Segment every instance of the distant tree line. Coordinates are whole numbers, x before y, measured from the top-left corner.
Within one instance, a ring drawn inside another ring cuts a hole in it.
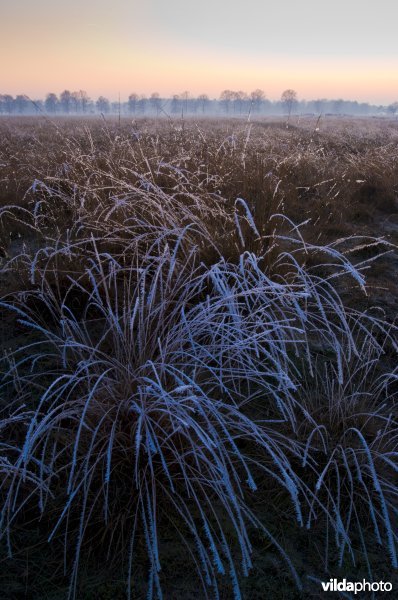
[[[150,115],[164,115],[173,116],[222,114],[226,116],[242,116],[251,114],[264,115],[285,115],[300,114],[371,115],[383,114],[393,116],[398,113],[398,101],[386,106],[340,99],[332,100],[327,99],[299,100],[295,91],[291,89],[284,90],[279,100],[272,101],[267,98],[263,90],[257,89],[249,94],[243,91],[223,90],[218,99],[211,99],[204,93],[194,97],[187,91],[168,97],[162,97],[159,93],[155,92],[148,96],[131,93],[126,101],[111,101],[104,96],[100,96],[95,100],[91,99],[85,90],[74,91],[64,90],[59,96],[54,93],[48,93],[45,99],[31,99],[25,95],[0,94],[0,115],[28,115],[46,113],[51,115],[62,114],[66,115],[115,114],[135,116]]]

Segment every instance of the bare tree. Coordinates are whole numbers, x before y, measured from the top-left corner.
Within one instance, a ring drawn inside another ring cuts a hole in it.
[[[242,91],[236,91],[238,92],[233,92],[233,98],[234,112],[238,112],[241,115],[243,111],[244,106],[247,101],[248,97],[246,93]]]
[[[137,94],[135,93],[133,93],[129,95],[128,100],[128,110],[130,114],[135,114],[137,109],[137,103],[139,98]]]
[[[225,90],[221,92],[220,97],[220,102],[226,114],[227,113],[228,114],[230,110],[230,106],[231,102],[232,101],[234,96],[234,92],[230,90]]]
[[[80,101],[83,114],[84,114],[87,112],[88,106],[90,103],[90,99],[88,96],[87,92],[83,90],[80,90],[79,93]]]
[[[209,103],[209,99],[207,95],[205,94],[200,94],[197,99],[199,103],[203,114],[206,112],[207,107]]]
[[[264,91],[260,89],[257,89],[250,93],[251,104],[255,112],[260,112],[261,110],[261,106],[264,101],[266,97]]]
[[[67,114],[69,114],[71,109],[72,101],[72,95],[70,91],[68,90],[64,90],[60,95],[60,102],[61,110]]]
[[[150,99],[150,104],[154,112],[155,110],[158,117],[161,107],[161,99],[159,93],[155,92],[151,94]]]
[[[29,98],[25,95],[17,95],[14,102],[15,102],[16,109],[19,114],[21,114],[25,113],[28,107],[29,103]]]
[[[77,113],[79,112],[80,108],[80,103],[81,105],[80,98],[80,93],[76,91],[74,92],[73,92],[71,96],[71,100],[73,107],[74,112]]]
[[[208,106],[209,102],[209,96],[206,94],[200,94],[198,97],[199,106],[201,107],[203,115],[204,114],[205,114],[207,106]]]
[[[286,111],[288,115],[288,118],[290,118],[292,111],[294,107],[297,103],[298,102],[297,98],[297,94],[294,90],[290,89],[286,89],[282,94],[281,97],[281,101],[285,107]]]
[[[110,108],[110,104],[109,100],[105,97],[104,96],[100,96],[97,101],[96,104],[97,110],[101,113],[105,114],[109,112]]]
[[[45,109],[50,113],[55,114],[59,103],[57,95],[54,93],[50,93],[46,95],[45,104]]]

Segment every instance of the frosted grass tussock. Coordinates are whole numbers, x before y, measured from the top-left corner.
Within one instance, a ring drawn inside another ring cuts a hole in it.
[[[376,348],[376,320],[345,308],[331,277],[320,275],[324,265],[337,276],[349,276],[362,286],[363,277],[335,248],[310,246],[294,229],[293,236],[274,235],[274,258],[247,249],[237,215],[234,220],[242,247],[236,261],[227,258],[198,223],[182,226],[146,222],[142,215],[134,223],[136,235],[127,250],[119,251],[129,227],[111,222],[114,214],[125,207],[123,203],[106,213],[106,239],[117,241],[115,252],[104,248],[103,224],[96,218],[96,232],[84,238],[84,215],[77,236],[58,240],[40,256],[25,257],[35,288],[2,302],[23,326],[35,332],[35,342],[12,352],[2,386],[5,391],[14,385],[15,399],[4,412],[0,426],[13,442],[1,445],[1,468],[5,476],[1,485],[2,535],[10,540],[10,533],[21,520],[27,502],[37,516],[49,518],[48,542],[61,535],[74,550],[71,566],[70,598],[78,597],[79,564],[95,528],[101,528],[103,541],[128,540],[118,548],[131,577],[143,540],[148,566],[148,598],[162,597],[162,556],[160,529],[167,524],[186,545],[207,597],[216,596],[221,577],[230,577],[235,599],[241,598],[240,581],[251,570],[251,530],[260,527],[287,562],[297,586],[301,585],[294,565],[267,525],[256,518],[251,501],[264,476],[288,498],[298,524],[310,524],[317,513],[327,517],[340,547],[350,547],[350,528],[343,519],[329,483],[326,499],[321,496],[337,454],[303,397],[306,371],[315,380],[315,348],[323,347],[342,387],[347,360],[361,360],[360,332]],[[364,476],[369,471],[379,503],[370,500],[376,522],[383,522],[387,530],[387,542],[394,565],[396,536],[390,522],[390,506],[371,454],[375,451],[356,429],[363,448],[351,450],[359,460],[364,449],[368,460],[356,469]],[[334,260],[306,269],[299,255],[313,252]],[[205,264],[198,249],[211,245],[216,249],[214,262]],[[239,200],[250,228],[261,238],[246,202]],[[322,471],[316,442],[323,440],[322,451],[329,455]],[[312,426],[308,438],[302,437],[303,422]],[[357,479],[351,465],[348,470],[352,487]],[[61,259],[64,278],[56,283]],[[62,506],[53,504],[55,496],[64,498]],[[73,268],[76,255],[80,258],[79,271]],[[343,452],[348,461],[351,449]]]
[[[375,542],[388,551],[391,566],[397,569],[397,549],[398,537],[395,525],[396,463],[389,458],[396,455],[396,438],[398,431],[398,423],[393,415],[394,395],[389,392],[388,384],[389,376],[378,376],[381,358],[385,351],[385,346],[391,336],[397,334],[394,329],[387,331],[380,329],[384,341],[382,345],[375,343],[376,325],[364,335],[362,328],[353,330],[359,350],[358,354],[344,360],[342,381],[337,375],[336,368],[331,365],[318,365],[315,371],[315,380],[305,381],[299,398],[304,410],[308,410],[311,418],[301,424],[300,438],[307,439],[304,455],[304,466],[313,471],[315,494],[307,526],[310,527],[313,518],[319,518],[319,511],[324,511],[329,525],[335,530],[335,545],[338,549],[339,565],[348,557],[354,562],[356,558],[353,540],[359,539],[361,553],[366,562],[368,574],[372,575],[371,556]],[[333,548],[333,540],[325,536],[325,567],[328,568]],[[317,392],[317,402],[306,387],[315,385]],[[364,531],[364,518],[373,535]],[[312,479],[308,473],[307,482]]]

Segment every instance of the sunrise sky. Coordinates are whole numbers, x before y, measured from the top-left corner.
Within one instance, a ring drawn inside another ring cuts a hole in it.
[[[249,92],[260,87],[270,99],[277,99],[285,88],[295,88],[300,98],[342,98],[386,104],[398,100],[398,37],[397,32],[398,2],[394,0],[379,0],[375,3],[352,0],[334,0],[326,3],[319,0],[288,0],[269,2],[265,0],[141,0],[4,0],[0,0],[0,93],[25,93],[32,97],[40,97],[51,91],[85,89],[94,99],[101,93],[114,100],[120,92],[122,98],[133,92],[147,94],[156,91],[165,96],[188,90],[193,94],[204,93],[216,98],[226,88]]]

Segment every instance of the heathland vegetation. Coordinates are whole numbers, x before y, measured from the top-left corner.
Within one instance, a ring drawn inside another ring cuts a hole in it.
[[[0,123],[0,252],[2,377],[0,381],[0,588],[7,598],[174,598],[243,599],[320,597],[321,582],[333,577],[393,581],[397,586],[398,500],[397,329],[395,323],[398,295],[398,127],[396,121],[317,119],[240,121],[61,119],[4,118]]]

